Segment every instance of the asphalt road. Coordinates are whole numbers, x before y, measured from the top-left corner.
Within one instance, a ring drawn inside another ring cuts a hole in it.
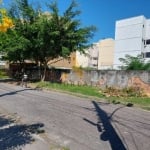
[[[4,83],[0,83],[0,150],[15,149],[19,147],[26,147],[29,143],[31,146],[33,139],[29,133],[33,129],[32,135],[36,136],[36,134],[41,128],[45,130],[45,133],[38,137],[44,140],[42,144],[38,143],[37,144],[36,150],[44,150],[49,149],[51,142],[70,148],[70,150],[150,150],[150,112],[146,111],[136,108],[131,107],[127,107],[120,105],[115,105],[103,102],[98,102],[94,99],[90,99],[78,97],[62,93],[51,91],[40,91],[28,88],[24,88]],[[12,117],[9,117],[10,114],[19,120],[18,122],[13,120]],[[40,146],[45,142],[45,147]],[[33,150],[31,147],[27,149]],[[5,126],[8,124],[10,126]]]

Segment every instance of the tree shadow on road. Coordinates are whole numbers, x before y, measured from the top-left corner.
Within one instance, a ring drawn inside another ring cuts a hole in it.
[[[27,144],[30,144],[36,140],[32,137],[33,132],[35,134],[43,133],[45,131],[41,129],[44,125],[45,124],[39,123],[30,125],[24,124],[16,124],[14,119],[8,118],[4,116],[0,116],[0,149],[3,150],[15,149],[19,148],[19,149]]]
[[[13,91],[8,92],[0,95],[0,97],[12,95],[18,94],[17,93],[29,90],[35,90],[33,89],[27,88],[29,89],[25,89]]]
[[[97,112],[98,121],[97,123],[93,123],[93,122],[85,118],[82,119],[89,123],[97,127],[97,128],[100,133],[100,140],[107,141],[109,142],[112,149],[113,150],[126,150],[126,146],[125,148],[124,144],[119,136],[113,127],[111,123],[111,118],[114,113],[118,110],[122,108],[122,107],[116,109],[109,117],[108,115],[105,111],[101,109],[97,102],[93,101],[92,102],[95,108],[96,114]]]

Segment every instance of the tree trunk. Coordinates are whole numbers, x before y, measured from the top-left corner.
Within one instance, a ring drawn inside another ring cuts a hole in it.
[[[41,68],[41,62],[40,61],[36,63],[38,67],[38,79],[42,80],[40,79],[42,79]]]
[[[47,68],[47,63],[45,61],[44,66],[43,75],[41,79],[41,81],[45,81],[46,74]]]

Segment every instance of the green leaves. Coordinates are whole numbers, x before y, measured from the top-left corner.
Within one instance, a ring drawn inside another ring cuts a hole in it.
[[[43,12],[40,10],[36,10],[33,6],[28,3],[28,0],[17,0],[17,3],[12,6],[9,13],[15,22],[15,28],[6,33],[7,35],[8,42],[4,42],[4,44],[0,43],[0,47],[7,47],[6,51],[8,60],[13,61],[18,61],[22,62],[26,59],[31,59],[36,61],[34,62],[40,62],[45,68],[49,60],[60,57],[68,57],[72,52],[77,51],[84,52],[85,48],[87,48],[89,39],[92,37],[95,31],[95,27],[92,26],[88,27],[81,27],[80,20],[76,19],[80,12],[76,9],[77,5],[74,0],[62,15],[60,13],[57,4],[55,1],[49,4],[48,3],[49,12]],[[0,38],[3,39],[3,36]]]
[[[119,59],[123,64],[123,66],[121,66],[121,69],[128,70],[150,70],[150,62],[148,62],[146,63],[143,57],[141,56],[143,55],[139,55],[136,57],[128,55],[126,55],[125,58],[121,58]]]

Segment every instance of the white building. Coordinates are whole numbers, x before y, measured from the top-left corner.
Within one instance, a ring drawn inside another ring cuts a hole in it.
[[[7,64],[7,62],[3,60],[2,59],[3,55],[1,53],[0,56],[0,68],[5,68]]]
[[[115,36],[115,44],[114,63],[114,69],[116,69],[123,64],[119,61],[119,58],[124,58],[126,54],[136,57],[137,55],[142,54],[146,61],[150,60],[150,19],[147,19],[143,16],[139,16],[131,18],[116,21]]]
[[[95,43],[88,49],[89,59],[89,65],[87,65],[91,68],[93,68],[99,70],[112,69],[113,67],[114,50],[114,39],[108,38],[106,39],[100,40],[99,42]]]
[[[86,68],[88,67],[88,61],[89,59],[88,54],[83,54],[78,51],[76,53],[76,65],[74,66]]]
[[[95,43],[90,47],[88,49],[89,59],[88,66],[91,68],[98,69],[98,64],[99,50],[99,43]]]
[[[71,54],[69,58],[68,56],[69,59],[61,58],[60,60],[62,61],[57,61],[57,59],[55,59],[49,62],[49,66],[52,66],[58,68],[70,68],[77,67],[90,68],[98,70],[111,69],[113,68],[114,49],[114,39],[110,38],[101,40],[100,41],[93,44],[85,50],[85,54],[83,54],[77,51]],[[53,63],[54,62],[56,63]]]

